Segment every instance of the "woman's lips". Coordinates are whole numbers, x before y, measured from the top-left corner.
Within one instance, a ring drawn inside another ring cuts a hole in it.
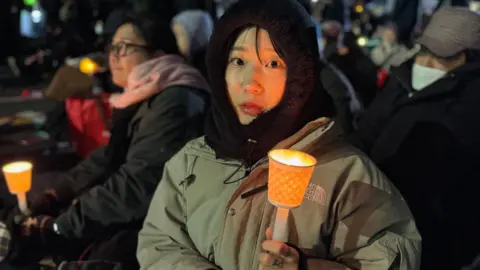
[[[240,104],[240,106],[239,106],[242,112],[248,115],[252,116],[256,116],[260,115],[263,111],[263,107],[252,102],[247,102]]]

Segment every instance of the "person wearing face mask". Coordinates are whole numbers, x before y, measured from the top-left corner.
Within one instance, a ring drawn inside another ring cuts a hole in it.
[[[168,162],[139,236],[137,256],[142,270],[165,269],[256,269],[418,269],[421,240],[407,205],[398,191],[364,154],[344,142],[338,124],[328,118],[332,113],[333,103],[318,80],[322,65],[319,58],[315,29],[309,15],[296,0],[242,0],[233,5],[218,22],[211,37],[207,53],[207,65],[210,78],[213,104],[205,125],[206,135],[190,142]],[[298,149],[316,157],[317,162],[302,205],[290,212],[286,242],[271,240],[276,208],[267,201],[268,152],[273,149]]]
[[[480,49],[480,15],[463,8],[447,7],[436,12],[417,43],[421,46],[421,50],[414,58],[398,67],[394,67],[385,87],[374,101],[361,120],[359,129],[351,138],[353,142],[367,153],[395,184],[403,194],[412,209],[424,241],[422,264],[424,269],[457,269],[473,260],[474,254],[478,253],[478,240],[476,231],[479,223],[478,215],[470,213],[480,211],[475,193],[478,189],[479,170],[480,162],[480,129],[477,123],[480,116],[480,80],[478,75],[480,71],[480,62],[478,56]],[[442,254],[446,258],[438,261]]]

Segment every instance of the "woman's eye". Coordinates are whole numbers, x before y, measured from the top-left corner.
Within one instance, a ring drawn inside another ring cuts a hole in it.
[[[242,66],[244,65],[244,61],[242,59],[236,58],[232,58],[229,62],[236,66]]]
[[[272,68],[279,68],[281,67],[281,63],[279,61],[273,60],[274,61],[270,61],[267,65],[267,67]]]

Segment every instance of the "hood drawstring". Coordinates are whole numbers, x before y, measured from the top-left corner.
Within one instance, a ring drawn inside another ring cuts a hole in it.
[[[248,138],[247,143],[249,148],[247,154],[248,152],[247,156],[242,162],[239,166],[227,179],[222,182],[225,184],[232,184],[240,181],[246,178],[251,172],[252,171],[251,166],[251,154],[252,154],[256,144],[257,144],[257,141]],[[240,169],[245,166],[247,166],[246,171],[244,176],[239,178],[235,180],[230,180]]]
[[[239,181],[241,181],[248,177],[249,175],[253,170],[256,166],[258,164],[262,164],[267,157],[260,160],[256,163],[252,165],[251,156],[252,151],[253,152],[254,148],[257,143],[257,141],[248,138],[247,142],[249,145],[248,153],[247,157],[237,169],[222,183],[226,184],[230,184],[235,183]],[[244,199],[259,193],[267,190],[268,188],[268,184],[266,184],[259,187],[253,189],[241,195],[241,198]],[[232,181],[229,180],[240,170],[240,168],[247,165],[246,171],[244,176]]]

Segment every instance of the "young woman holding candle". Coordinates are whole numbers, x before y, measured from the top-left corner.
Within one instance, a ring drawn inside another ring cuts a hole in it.
[[[164,173],[139,236],[138,259],[143,270],[164,269],[264,269],[419,269],[421,240],[408,207],[397,190],[365,155],[342,141],[339,127],[327,117],[332,115],[332,102],[317,80],[322,67],[319,61],[315,29],[307,12],[294,0],[242,0],[233,5],[218,22],[211,38],[207,54],[207,65],[213,97],[213,107],[207,119],[206,136],[190,142],[166,164]],[[318,160],[301,206],[290,211],[287,225],[288,243],[271,240],[276,208],[267,201],[268,154],[271,149],[286,149],[302,150]]]

